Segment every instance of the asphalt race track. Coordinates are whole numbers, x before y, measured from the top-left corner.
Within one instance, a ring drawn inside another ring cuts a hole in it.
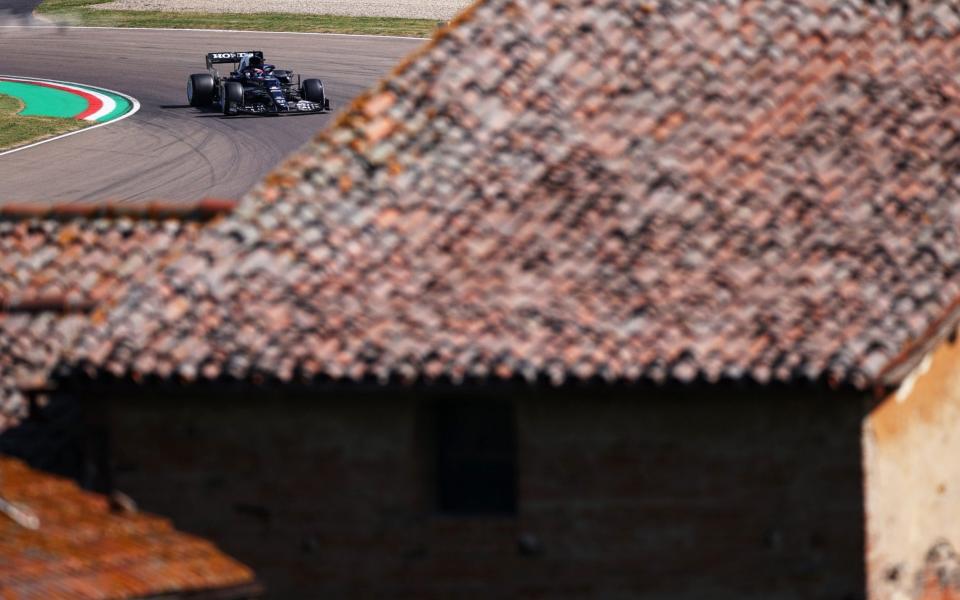
[[[63,80],[103,87],[133,96],[142,104],[139,112],[123,121],[0,157],[0,203],[12,201],[139,200],[193,201],[206,196],[237,198],[245,192],[285,156],[309,140],[314,133],[329,123],[338,108],[385,76],[397,61],[425,42],[421,40],[365,36],[79,28],[50,29],[32,28],[0,28],[0,74]],[[334,113],[267,117],[251,116],[227,117],[215,111],[202,111],[186,105],[185,85],[189,74],[204,71],[204,54],[209,51],[263,49],[268,62],[322,79]]]

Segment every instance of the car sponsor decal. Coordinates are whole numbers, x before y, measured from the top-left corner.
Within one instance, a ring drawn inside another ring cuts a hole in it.
[[[24,103],[24,109],[19,113],[28,116],[48,116],[77,119],[101,123],[108,122],[119,118],[133,110],[134,104],[130,99],[117,93],[87,85],[55,81],[3,76],[0,79],[0,93],[16,97]]]
[[[251,57],[255,55],[251,52],[224,52],[222,53],[211,53],[210,56],[214,59],[234,59],[246,57]]]

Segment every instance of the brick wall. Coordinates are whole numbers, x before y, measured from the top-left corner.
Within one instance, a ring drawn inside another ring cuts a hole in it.
[[[664,395],[656,399],[625,395],[614,399],[570,397],[560,402],[545,396],[522,404],[524,528],[538,534],[545,549],[541,562],[557,575],[550,583],[596,596],[666,598],[858,598],[863,596],[862,495],[858,437],[860,410],[857,400],[776,393],[756,397],[737,392]]]
[[[704,599],[709,598],[815,598],[852,600],[864,597],[863,503],[860,461],[860,401],[819,392],[725,390],[681,393],[600,388],[563,392],[489,390],[497,396],[512,395],[516,402],[519,506],[516,517],[443,517],[434,510],[428,393],[325,391],[308,394],[191,390],[147,396],[141,388],[107,397],[92,409],[111,430],[116,486],[138,500],[143,508],[173,517],[177,527],[206,537],[254,568],[275,597],[571,597]],[[442,401],[456,400],[461,393],[454,391],[439,395]]]

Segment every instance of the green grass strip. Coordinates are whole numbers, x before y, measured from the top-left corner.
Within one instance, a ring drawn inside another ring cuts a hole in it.
[[[90,124],[89,122],[53,117],[47,117],[25,116],[19,113],[24,107],[23,103],[17,98],[0,94],[0,150],[5,150],[35,142],[50,137],[82,128]]]
[[[100,10],[92,9],[92,5],[105,3],[110,0],[45,0],[38,8],[38,12],[52,18],[60,17],[74,24],[92,26],[170,28],[223,29],[263,31],[308,32],[402,36],[409,37],[430,37],[435,31],[438,24],[437,20],[419,19],[298,14],[284,13],[222,13]]]

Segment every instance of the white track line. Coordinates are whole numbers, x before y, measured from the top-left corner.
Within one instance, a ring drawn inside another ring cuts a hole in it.
[[[183,32],[228,33],[259,34],[297,35],[318,36],[331,36],[411,40],[426,41],[431,38],[364,34],[353,34],[318,32],[293,32],[269,31],[190,28],[165,28],[131,27],[87,26],[53,25],[0,25],[0,28],[27,29],[95,29],[109,30]]]
[[[87,121],[95,121],[111,113],[116,107],[116,102],[108,96],[97,91],[97,88],[82,87],[77,85],[70,85],[63,82],[50,82],[56,83],[66,89],[80,92],[84,92],[92,95],[101,101],[102,106],[98,111],[84,118]]]
[[[101,87],[95,87],[99,89],[115,94],[124,98],[131,102],[131,110],[118,118],[102,123],[42,140],[23,146],[4,151],[0,151],[0,157],[17,152],[28,149],[50,142],[74,135],[87,132],[101,127],[115,123],[133,115],[140,109],[140,103],[133,97],[117,91]],[[68,86],[80,86],[80,89],[93,93],[88,89],[83,87],[85,84],[55,80],[51,79],[31,78],[15,76],[9,76],[0,74],[0,77],[13,80],[47,82]]]

